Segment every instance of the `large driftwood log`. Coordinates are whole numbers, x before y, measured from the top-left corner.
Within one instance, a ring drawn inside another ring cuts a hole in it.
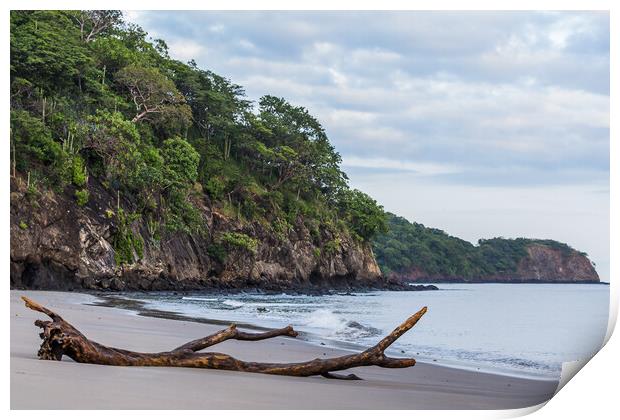
[[[427,311],[426,306],[413,315],[377,344],[360,353],[332,358],[318,359],[296,363],[267,363],[247,362],[236,359],[229,355],[220,353],[202,353],[198,351],[230,339],[249,341],[255,341],[280,336],[296,337],[297,333],[291,326],[259,333],[250,333],[239,331],[234,324],[227,328],[208,336],[187,343],[170,351],[157,353],[142,353],[105,346],[88,339],[78,330],[56,313],[25,297],[21,297],[28,308],[48,315],[53,321],[36,320],[34,324],[44,330],[40,335],[43,341],[37,355],[42,360],[61,360],[63,354],[80,363],[122,366],[160,366],[205,368],[304,377],[317,375],[337,379],[361,379],[355,375],[338,375],[331,372],[339,371],[361,366],[377,366],[385,368],[402,368],[414,366],[416,362],[413,358],[393,358],[385,356],[384,351],[402,335],[414,326]]]

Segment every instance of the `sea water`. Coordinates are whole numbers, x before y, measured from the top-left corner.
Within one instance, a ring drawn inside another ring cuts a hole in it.
[[[239,294],[180,295],[166,294],[135,294],[131,296],[144,302],[148,308],[178,312],[187,316],[280,328],[291,323],[306,340],[347,349],[360,349],[372,345],[424,305],[430,309],[417,325],[390,347],[389,355],[415,358],[421,361],[483,371],[530,377],[558,379],[563,362],[587,359],[600,349],[607,329],[609,305],[609,286],[602,284],[438,284],[440,291],[394,292],[389,291],[315,296],[305,295],[243,293]]]

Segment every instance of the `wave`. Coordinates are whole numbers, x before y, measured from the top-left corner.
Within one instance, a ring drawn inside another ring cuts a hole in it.
[[[245,304],[246,303],[236,300],[228,299],[223,301],[222,300],[222,304],[233,308],[235,309],[243,307]]]
[[[537,358],[528,358],[494,352],[490,352],[460,349],[452,349],[448,348],[405,343],[397,348],[403,349],[408,354],[428,363],[436,363],[469,369],[473,368],[513,375],[515,374],[538,378],[542,377],[555,378],[561,370],[561,363]]]
[[[367,326],[359,323],[355,321],[348,321],[346,327],[341,333],[341,334],[345,336],[349,336],[357,338],[365,338],[377,336],[381,334],[382,330],[375,328],[371,326]]]
[[[214,302],[218,300],[217,298],[211,298],[193,297],[184,297],[186,296],[180,298],[183,300],[196,301],[201,301]]]
[[[320,309],[310,313],[305,320],[304,325],[312,329],[317,329],[327,332],[327,336],[331,338],[352,340],[378,336],[383,332],[380,329],[366,325],[354,320],[349,320],[330,310],[324,309]]]

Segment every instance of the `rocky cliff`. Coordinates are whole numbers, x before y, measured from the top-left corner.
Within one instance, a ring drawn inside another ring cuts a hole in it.
[[[30,195],[23,178],[11,179],[11,210],[10,214],[11,244],[11,287],[48,289],[181,290],[208,288],[248,288],[271,290],[388,287],[377,265],[370,246],[354,240],[344,233],[335,238],[328,230],[312,236],[301,219],[283,235],[274,235],[273,230],[259,223],[242,222],[219,212],[204,202],[198,204],[208,230],[205,235],[169,234],[155,240],[149,232],[148,224],[139,219],[129,225],[133,238],[139,238],[143,245],[139,252],[132,251],[135,262],[118,265],[112,240],[120,228],[113,210],[117,208],[117,199],[95,180],[88,181],[91,198],[85,207],[77,206],[70,191],[59,193],[42,189],[34,196]],[[225,232],[239,232],[257,241],[256,249],[229,248],[225,254],[213,252],[213,244]],[[121,207],[130,205],[121,201]]]
[[[557,249],[547,245],[539,244],[526,245],[527,255],[520,259],[515,270],[472,276],[453,275],[442,273],[430,274],[415,266],[407,270],[391,273],[390,278],[397,281],[473,282],[530,282],[553,283],[582,282],[600,282],[599,277],[589,258],[582,253],[573,250],[569,252]]]
[[[488,239],[480,239],[476,245],[435,228],[427,227],[419,223],[411,222],[404,218],[388,213],[388,231],[375,237],[373,245],[375,255],[382,272],[395,281],[408,282],[432,281],[439,282],[598,282],[599,278],[593,264],[584,253],[576,250],[567,244],[553,240],[524,238],[507,239],[500,237]]]

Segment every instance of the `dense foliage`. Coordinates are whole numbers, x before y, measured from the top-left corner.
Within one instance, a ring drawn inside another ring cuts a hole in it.
[[[330,229],[332,239],[345,230],[360,241],[368,241],[378,232],[385,230],[385,218],[382,207],[364,193],[349,189],[347,177],[340,169],[341,157],[330,143],[322,126],[305,108],[293,105],[281,98],[266,95],[255,105],[245,98],[243,88],[223,77],[197,67],[195,62],[184,63],[170,58],[164,40],[150,40],[141,28],[125,21],[119,11],[11,11],[11,147],[13,171],[29,175],[35,185],[46,185],[62,192],[69,188],[79,206],[87,205],[93,181],[99,183],[128,208],[107,209],[106,214],[117,219],[119,231],[114,241],[119,251],[118,263],[131,262],[141,249],[141,239],[133,236],[128,227],[129,219],[142,218],[155,240],[168,231],[205,235],[200,203],[209,203],[227,216],[262,224],[274,230],[282,238],[294,224],[305,223],[310,232]],[[223,238],[225,245],[255,249],[256,244],[252,238],[231,234]],[[219,256],[221,249],[213,249]]]
[[[477,246],[458,238],[449,235],[441,230],[426,227],[418,223],[412,223],[404,218],[388,213],[388,231],[376,236],[373,245],[376,258],[384,274],[395,272],[406,272],[414,268],[430,275],[438,275],[448,278],[459,278],[470,279],[493,274],[509,273],[516,270],[518,262],[527,255],[526,246],[534,244],[541,244],[568,254],[576,251],[567,245],[556,241],[520,238],[514,239],[495,238],[479,240]]]

